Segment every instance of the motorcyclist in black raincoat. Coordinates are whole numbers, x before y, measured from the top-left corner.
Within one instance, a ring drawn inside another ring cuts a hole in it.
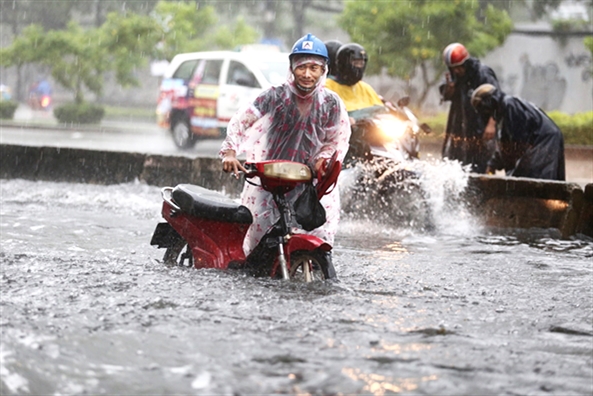
[[[471,102],[481,116],[485,118],[494,118],[499,126],[498,137],[499,147],[488,163],[487,171],[492,173],[494,170],[505,169],[507,176],[522,177],[556,180],[565,180],[564,142],[562,133],[556,124],[540,109],[533,104],[516,97],[506,95],[499,89],[490,84],[483,84],[476,89],[472,95]]]
[[[494,120],[483,121],[471,105],[470,100],[473,90],[482,84],[489,83],[499,88],[497,77],[491,68],[483,64],[477,59],[471,56],[464,46],[458,43],[453,43],[446,47],[443,53],[443,59],[450,71],[446,75],[446,80],[439,88],[443,101],[451,101],[442,150],[442,157],[459,161],[464,165],[471,165],[471,172],[482,173],[486,171],[487,162],[493,151],[492,144],[495,132],[495,125]]]

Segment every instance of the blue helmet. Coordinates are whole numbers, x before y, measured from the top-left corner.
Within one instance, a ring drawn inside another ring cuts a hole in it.
[[[314,55],[322,57],[328,62],[329,60],[328,52],[325,44],[319,39],[310,33],[295,42],[292,48],[291,53],[289,56],[290,59],[297,55]]]

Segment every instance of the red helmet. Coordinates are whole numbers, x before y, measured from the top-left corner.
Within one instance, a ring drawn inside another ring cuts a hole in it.
[[[443,59],[446,65],[450,68],[462,65],[470,56],[467,50],[462,44],[458,43],[452,43],[445,48],[443,52]]]

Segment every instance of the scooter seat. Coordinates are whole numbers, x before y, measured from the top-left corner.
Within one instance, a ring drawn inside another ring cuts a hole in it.
[[[218,192],[207,189],[196,185],[186,184],[180,184],[173,189],[172,196],[174,202],[185,212],[195,217],[218,221],[247,224],[251,224],[253,220],[252,214],[248,208],[236,202],[230,198]]]

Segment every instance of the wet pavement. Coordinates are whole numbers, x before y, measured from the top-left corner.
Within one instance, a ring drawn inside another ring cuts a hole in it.
[[[551,231],[501,235],[485,232],[468,217],[447,218],[444,210],[437,229],[429,233],[382,223],[380,214],[372,221],[343,218],[334,249],[334,260],[340,283],[293,284],[275,280],[249,278],[234,271],[202,270],[165,267],[160,261],[163,252],[149,245],[151,234],[160,218],[160,189],[138,183],[108,186],[5,180],[1,184],[1,349],[0,394],[7,395],[157,394],[230,395],[274,394],[315,395],[584,395],[593,392],[593,241],[575,239],[563,242]]]

